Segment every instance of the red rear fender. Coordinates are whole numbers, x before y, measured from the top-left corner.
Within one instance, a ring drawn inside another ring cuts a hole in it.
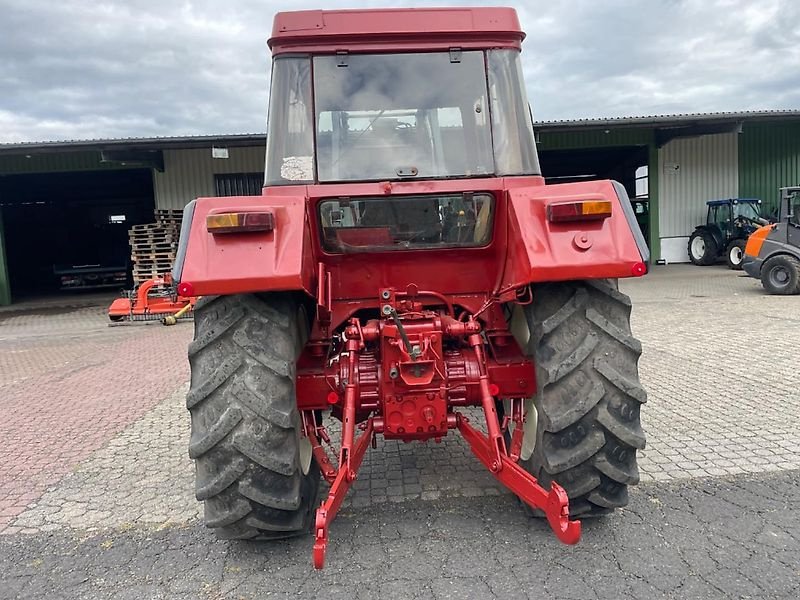
[[[508,189],[509,248],[504,281],[505,286],[515,286],[531,282],[596,278],[621,278],[641,274],[642,263],[649,261],[649,254],[626,192],[620,184],[606,180]],[[548,221],[548,205],[557,203],[582,201],[611,201],[611,216],[601,220],[579,220],[555,223]]]
[[[279,197],[246,196],[240,197],[199,198],[186,207],[177,258],[173,274],[176,281],[192,284],[194,295],[227,294],[277,290],[304,290],[310,293],[313,288],[314,272],[313,252],[307,220],[305,199],[301,197]],[[206,217],[214,212],[272,212],[275,229],[268,231],[210,234],[207,229]]]

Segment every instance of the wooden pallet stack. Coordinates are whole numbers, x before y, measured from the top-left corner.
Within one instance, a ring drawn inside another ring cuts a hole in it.
[[[129,239],[133,264],[133,278],[135,287],[147,280],[159,277],[171,271],[175,258],[179,236],[182,214],[182,210],[164,209],[156,209],[155,214],[156,221],[152,223],[132,226],[129,232]]]

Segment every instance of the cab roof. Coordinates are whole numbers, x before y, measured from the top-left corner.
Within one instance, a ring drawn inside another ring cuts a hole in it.
[[[313,10],[276,13],[274,20],[272,35],[268,43],[274,55],[292,52],[317,52],[321,53],[382,51],[445,50],[451,48],[472,49],[495,48],[520,48],[524,36],[516,12],[513,8],[481,8],[462,7],[456,8],[422,8],[343,10]]]
[[[730,204],[735,203],[754,203],[759,204],[762,202],[760,199],[752,198],[733,198],[729,199],[724,199],[707,201],[707,206],[717,206]]]

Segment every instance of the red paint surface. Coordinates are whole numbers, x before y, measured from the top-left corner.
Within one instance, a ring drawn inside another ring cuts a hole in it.
[[[524,37],[515,10],[507,8],[463,8],[439,8],[308,11],[285,12],[276,14],[269,44],[274,55],[291,52],[311,52],[330,53],[345,48],[363,52],[402,50],[446,50],[452,47],[467,48],[519,48]]]
[[[321,248],[317,209],[320,200],[333,197],[383,196],[380,182],[266,188],[262,197],[204,198],[197,201],[181,280],[192,284],[196,295],[223,294],[277,290],[303,290],[311,295],[317,293],[319,264],[330,280],[331,326],[336,327],[358,309],[377,306],[376,290],[389,286],[401,290],[410,284],[446,295],[454,303],[477,310],[489,295],[503,293],[533,282],[594,278],[619,278],[632,276],[635,265],[643,261],[612,184],[605,180],[544,186],[542,177],[522,177],[431,181],[396,182],[392,189],[392,196],[463,192],[468,191],[493,193],[497,201],[492,242],[487,247],[348,254],[328,254]],[[238,208],[268,208],[276,214],[275,232],[214,236],[205,229],[205,216],[210,212]],[[546,218],[547,205],[557,202],[582,200],[608,200],[613,206],[609,219],[551,223]],[[586,242],[576,245],[576,236]]]

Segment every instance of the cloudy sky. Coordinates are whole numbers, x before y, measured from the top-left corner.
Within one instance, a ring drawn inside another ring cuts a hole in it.
[[[259,132],[265,129],[269,58],[266,43],[275,10],[310,8],[493,4],[492,0],[416,2],[225,0],[0,0],[0,142],[142,136]],[[791,0],[526,0],[516,6],[528,37],[522,49],[529,93],[536,120],[755,109],[800,108],[800,1]]]

